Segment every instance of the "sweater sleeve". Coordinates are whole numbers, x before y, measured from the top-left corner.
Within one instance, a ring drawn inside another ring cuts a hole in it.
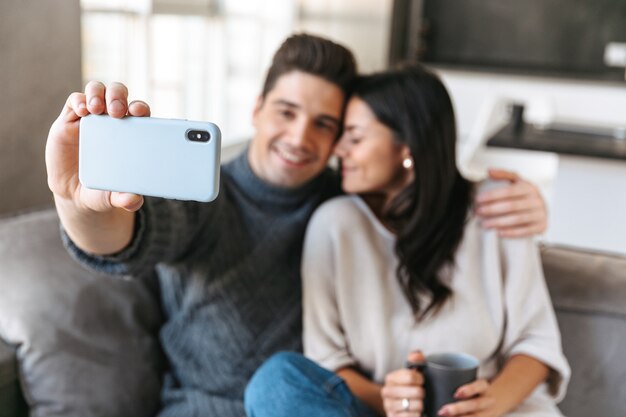
[[[338,218],[331,216],[332,206],[327,203],[316,212],[310,222],[307,231],[304,244],[302,266],[303,292],[303,339],[305,355],[323,367],[333,372],[343,367],[354,365],[356,362],[349,351],[347,338],[344,332],[337,297],[337,290],[336,281],[342,277],[336,276],[336,268],[338,244],[336,236],[338,229],[332,225]]]
[[[560,334],[555,315],[542,270],[538,248],[532,239],[512,239],[502,241],[505,280],[504,294],[506,306],[506,327],[502,352],[505,359],[518,354],[528,355],[540,361],[550,368],[547,384],[548,391],[557,402],[564,397],[570,376],[570,368],[562,351]]]
[[[115,275],[138,275],[152,269],[157,263],[174,261],[187,251],[191,243],[200,231],[203,223],[207,220],[208,208],[212,203],[201,203],[146,197],[143,206],[137,213],[134,235],[130,244],[123,250],[115,254],[104,256],[93,255],[82,250],[70,239],[65,230],[61,229],[62,240],[66,248],[72,257],[86,267],[95,271]]]

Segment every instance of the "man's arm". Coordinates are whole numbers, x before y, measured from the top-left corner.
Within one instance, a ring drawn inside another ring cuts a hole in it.
[[[543,233],[547,228],[547,210],[545,202],[538,188],[533,184],[520,178],[517,174],[502,170],[489,170],[490,180],[510,182],[508,186],[504,186],[481,192],[476,197],[475,212],[483,218],[482,227],[497,229],[499,236],[508,238],[529,237]]]
[[[107,88],[101,83],[92,81],[86,87],[84,93],[74,93],[69,96],[61,113],[51,127],[46,146],[46,162],[49,187],[53,193],[56,206],[63,227],[76,246],[88,253],[99,255],[104,255],[118,252],[125,248],[132,240],[135,222],[135,212],[143,205],[143,197],[133,194],[93,190],[82,187],[78,178],[78,152],[80,119],[89,114],[106,114],[116,118],[121,118],[128,114],[134,116],[150,116],[150,109],[146,103],[139,101],[128,104],[128,90],[123,84],[113,83]]]
[[[119,209],[103,212],[98,212],[91,210],[78,208],[74,202],[63,199],[55,195],[55,205],[62,225],[67,234],[77,247],[89,254],[98,255],[110,255],[121,251],[129,245],[133,237],[135,218],[135,213]]]

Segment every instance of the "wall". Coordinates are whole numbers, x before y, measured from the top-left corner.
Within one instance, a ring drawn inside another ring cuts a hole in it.
[[[67,96],[81,87],[80,60],[80,16],[78,0],[1,0],[0,8],[0,85],[2,90],[0,96],[0,215],[50,203],[51,197],[46,182],[44,158],[45,143],[50,125],[60,112]]]
[[[526,102],[530,107],[526,113],[531,119],[544,116],[548,111],[548,107],[552,107],[553,117],[571,119],[581,123],[602,124],[626,124],[626,81],[622,84],[551,78],[530,77],[445,70],[439,71],[450,90],[455,102],[460,132],[462,136],[468,133],[483,103],[492,96],[508,97]]]
[[[295,30],[310,32],[336,40],[350,48],[357,59],[357,63],[361,72],[368,72],[381,70],[387,67],[392,4],[392,0],[345,0],[341,1],[327,0],[299,0],[300,10]]]
[[[550,205],[550,228],[545,238],[553,243],[620,253],[626,253],[626,161],[614,161],[592,158],[556,157],[552,154],[478,147],[477,158],[483,166],[495,166],[514,169],[542,186]],[[529,121],[545,121],[551,118],[574,121],[578,123],[619,125],[626,126],[626,84],[617,84],[572,80],[565,80],[443,70],[441,74],[452,95],[458,118],[461,149],[466,145],[473,127],[487,104],[497,96],[526,103]]]
[[[150,103],[153,116],[158,117],[213,121],[221,127],[224,145],[248,140],[253,133],[251,114],[267,69],[274,53],[287,36],[294,32],[304,31],[328,37],[350,46],[358,58],[360,68],[366,71],[385,68],[386,64],[391,0],[259,0],[212,2],[216,6],[212,13],[184,14],[190,11],[182,2],[167,1],[169,15],[146,7],[146,1],[111,2],[106,0],[84,0],[82,16],[83,28],[83,81],[94,79],[106,82],[119,81],[128,85],[131,99],[142,99]]]

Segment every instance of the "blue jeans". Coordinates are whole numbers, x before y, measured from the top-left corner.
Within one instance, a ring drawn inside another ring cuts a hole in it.
[[[300,354],[292,352],[280,352],[269,358],[256,372],[251,379],[245,391],[244,400],[246,412],[249,417],[320,417],[377,417],[376,413],[352,394],[342,378],[318,365]]]

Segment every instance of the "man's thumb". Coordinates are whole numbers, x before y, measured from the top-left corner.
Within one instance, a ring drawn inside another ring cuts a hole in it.
[[[115,192],[111,192],[110,198],[110,202],[113,207],[123,208],[125,210],[130,212],[134,212],[138,210],[142,207],[144,200],[143,196],[135,194],[129,193]]]

